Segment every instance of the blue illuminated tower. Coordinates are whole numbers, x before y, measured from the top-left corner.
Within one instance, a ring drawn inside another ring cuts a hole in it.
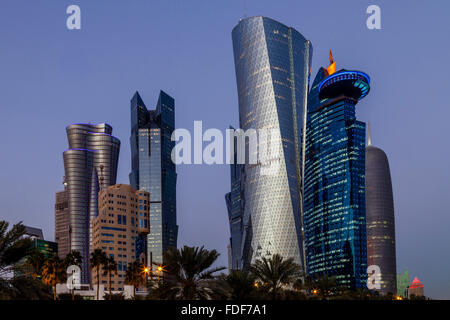
[[[141,189],[150,192],[150,232],[147,236],[147,241],[140,238],[136,239],[136,247],[137,251],[147,250],[147,262],[163,264],[163,252],[169,248],[177,246],[178,227],[176,223],[176,182],[177,178],[175,165],[171,158],[171,152],[174,146],[174,141],[171,141],[171,136],[175,126],[174,99],[161,90],[155,111],[149,111],[137,91],[131,100],[131,135],[130,140],[132,164],[132,170],[129,176],[131,185],[137,190]],[[139,256],[140,251],[135,254]]]
[[[308,103],[306,146],[304,205],[305,244],[307,273],[312,276],[335,276],[338,284],[351,288],[365,288],[367,279],[366,217],[365,198],[365,123],[356,120],[355,105],[368,94],[370,79],[365,73],[357,71],[335,70],[336,64],[330,53],[330,67],[320,68],[311,88]]]

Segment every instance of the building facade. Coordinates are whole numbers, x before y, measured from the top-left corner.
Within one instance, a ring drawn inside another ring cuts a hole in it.
[[[416,276],[408,288],[408,298],[420,297],[424,297],[424,286],[419,280]]]
[[[137,250],[138,245],[136,241],[149,233],[150,229],[149,212],[150,214],[150,198],[148,192],[141,190],[137,190],[128,185],[120,184],[116,184],[103,189],[99,193],[99,215],[93,219],[93,250],[100,249],[104,251],[108,257],[112,257],[117,262],[118,268],[118,273],[111,275],[111,284],[112,290],[123,291],[126,269],[128,264],[138,260],[142,261],[142,256],[146,254]],[[92,282],[97,284],[97,278],[100,277],[100,283],[107,286],[109,277],[102,270],[99,276],[94,269],[92,275]]]
[[[90,283],[89,262],[89,257],[92,246],[92,221],[98,214],[98,193],[100,189],[116,183],[118,160],[121,141],[112,135],[112,126],[104,124],[73,124],[66,128],[69,145],[69,149],[63,153],[67,190],[69,217],[69,228],[70,250],[76,250],[80,252],[82,257],[81,273],[81,280],[82,284]]]
[[[33,251],[37,251],[41,253],[45,258],[50,258],[56,256],[58,253],[58,244],[55,242],[45,240],[42,229],[28,226],[24,226],[25,228],[24,238],[28,238],[31,242],[31,246],[28,253],[29,254]],[[28,254],[15,264],[15,267],[13,272],[15,277],[24,276],[30,276],[34,273],[33,268],[26,264],[27,258],[28,260]],[[42,277],[38,275],[38,278]]]
[[[66,185],[67,184],[64,180],[64,190],[56,193],[55,196],[55,242],[58,243],[58,255],[61,259],[65,258],[70,251],[70,221],[68,203],[68,193]]]
[[[131,100],[131,132],[130,143],[131,147],[132,169],[130,176],[130,183],[135,189],[144,190],[150,193],[150,221],[151,229],[147,237],[147,259],[149,263],[154,262],[159,264],[163,263],[163,254],[168,248],[177,246],[178,227],[176,217],[176,184],[177,178],[175,165],[170,157],[175,142],[170,140],[175,124],[175,106],[174,99],[161,90],[155,111],[149,111],[137,91]]]
[[[244,270],[257,258],[279,254],[286,258],[292,257],[296,263],[303,265],[302,229],[302,147],[309,73],[312,54],[312,43],[294,29],[269,18],[259,16],[241,19],[232,32],[232,36],[239,105],[239,118],[240,128],[246,130],[273,129],[281,139],[276,158],[271,159],[279,164],[279,170],[274,174],[264,174],[261,163],[255,164],[245,163],[244,170],[245,182],[243,188],[244,205],[243,209],[241,247],[241,266]]]
[[[397,274],[397,295],[401,296],[406,298],[408,296],[407,291],[408,287],[410,282],[409,271],[407,268],[402,274]]]
[[[229,270],[239,270],[243,269],[242,262],[242,247],[243,224],[244,206],[243,189],[245,177],[244,176],[244,164],[238,164],[237,157],[237,141],[235,141],[233,151],[233,162],[230,166],[231,192],[227,193],[225,197],[227,207],[230,231],[229,258]]]
[[[369,77],[362,72],[345,70],[335,71],[335,65],[330,52],[330,67],[320,69],[310,90],[307,121],[304,204],[305,245],[307,273],[312,276],[335,276],[338,284],[350,288],[365,288],[367,279],[366,225],[365,194],[365,124],[356,119],[355,106],[369,91]]]
[[[388,293],[397,294],[395,231],[394,206],[391,177],[388,159],[384,151],[371,145],[369,137],[369,144],[366,148],[365,176],[366,192],[367,253],[368,265],[375,265],[380,268],[381,278],[381,289],[378,291],[386,295]]]

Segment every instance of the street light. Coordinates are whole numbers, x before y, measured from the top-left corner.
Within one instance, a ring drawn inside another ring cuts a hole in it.
[[[160,272],[161,274],[164,270],[164,269],[161,265],[157,267],[158,279],[158,283],[160,280]]]

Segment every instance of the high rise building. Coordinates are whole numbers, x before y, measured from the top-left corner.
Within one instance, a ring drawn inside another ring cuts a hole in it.
[[[390,293],[397,294],[396,263],[395,230],[393,196],[391,179],[388,159],[384,151],[376,147],[371,145],[370,134],[369,135],[369,141],[366,150],[365,170],[366,198],[366,218],[367,240],[367,259],[368,265],[375,265],[380,268],[381,284],[380,292],[384,294]]]
[[[118,271],[116,275],[111,275],[111,284],[112,290],[123,291],[126,269],[128,264],[136,260],[145,261],[145,253],[138,249],[139,246],[137,240],[148,234],[150,230],[149,215],[150,208],[149,199],[149,193],[142,190],[137,190],[128,185],[120,184],[116,184],[103,189],[99,193],[99,215],[93,219],[93,249],[100,249],[106,252],[107,256],[114,258],[118,265]],[[107,285],[109,277],[102,272],[98,276],[94,269],[92,276],[93,283],[97,283],[97,277],[100,276],[100,283]]]
[[[68,203],[68,198],[67,183],[68,182],[64,181],[64,190],[56,193],[55,196],[55,242],[58,243],[58,255],[61,259],[65,258],[70,251],[70,223]]]
[[[320,68],[311,88],[308,105],[304,191],[304,218],[307,273],[313,276],[336,276],[337,284],[351,288],[362,288],[366,286],[367,272],[365,190],[365,124],[356,119],[355,105],[368,94],[370,78],[363,72],[343,70],[335,72],[336,64],[330,52],[330,67]]]
[[[408,268],[401,274],[397,274],[397,293],[398,295],[403,297],[407,297],[407,289],[409,285],[410,280]]]
[[[246,131],[250,129],[258,130],[263,129],[275,130],[282,141],[279,145],[279,156],[274,160],[279,162],[279,171],[274,174],[263,174],[263,165],[246,163],[244,168],[245,182],[243,189],[244,206],[242,244],[242,268],[246,269],[250,263],[263,256],[278,254],[286,258],[292,257],[296,263],[303,265],[302,227],[302,147],[309,74],[312,56],[312,43],[294,29],[267,17],[257,16],[241,19],[232,32],[232,36],[239,105],[239,118],[240,128]]]
[[[237,162],[237,147],[238,145],[235,141],[234,145],[233,156],[233,162],[230,166],[231,192],[226,194],[225,198],[227,206],[230,230],[230,242],[229,246],[230,260],[230,270],[242,270],[242,251],[241,244],[242,246],[243,224],[244,205],[243,196],[244,172],[244,165]]]
[[[73,124],[66,128],[70,148],[63,153],[67,191],[69,216],[69,226],[70,250],[78,250],[82,255],[81,278],[82,283],[90,283],[89,272],[89,257],[92,246],[92,221],[98,214],[98,193],[100,189],[116,183],[118,160],[121,141],[112,135],[112,127],[105,123],[102,124]]]
[[[178,227],[176,223],[176,184],[177,178],[175,165],[170,157],[175,142],[170,140],[175,124],[175,108],[174,99],[161,90],[155,111],[149,111],[137,91],[131,100],[131,135],[130,139],[131,149],[132,170],[130,174],[130,183],[135,189],[144,190],[150,193],[150,220],[151,230],[147,237],[147,262],[163,263],[163,252],[169,248],[177,246]]]

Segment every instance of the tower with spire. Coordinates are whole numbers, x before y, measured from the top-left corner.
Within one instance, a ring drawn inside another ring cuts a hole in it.
[[[365,123],[357,120],[356,113],[356,104],[366,96],[370,89],[370,77],[361,71],[351,71],[343,69],[336,71],[336,62],[330,49],[329,66],[320,68],[309,92],[306,132],[303,215],[304,219],[304,238],[307,273],[314,277],[335,276],[338,284],[351,289],[366,287],[367,276],[365,186],[364,180],[365,160]]]

